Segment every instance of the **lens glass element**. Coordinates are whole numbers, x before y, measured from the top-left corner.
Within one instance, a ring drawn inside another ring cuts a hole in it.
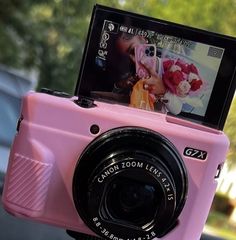
[[[106,196],[107,209],[110,214],[112,218],[126,222],[131,225],[137,225],[141,226],[152,220],[157,209],[158,205],[158,193],[157,195],[158,190],[156,186],[149,184],[136,181],[136,180],[123,177],[119,177],[121,178],[116,179],[110,184],[110,188]]]

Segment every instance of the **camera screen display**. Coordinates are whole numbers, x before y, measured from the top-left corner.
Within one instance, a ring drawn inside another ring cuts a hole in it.
[[[143,16],[97,5],[94,10],[79,76],[76,94],[87,96],[101,100],[107,100],[137,108],[170,114],[219,129],[223,128],[224,123],[234,91],[234,80],[236,43],[235,39],[221,35]]]

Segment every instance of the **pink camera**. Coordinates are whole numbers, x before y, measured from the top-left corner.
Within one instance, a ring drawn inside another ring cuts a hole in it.
[[[199,239],[213,199],[221,166],[224,162],[229,142],[223,132],[159,113],[145,111],[124,106],[85,99],[70,98],[65,96],[60,97],[50,94],[30,92],[23,98],[22,114],[18,124],[18,130],[11,150],[10,157],[3,194],[3,202],[5,209],[13,215],[59,226],[73,231],[115,240],[122,239],[137,240],[148,240],[156,237],[165,240],[195,240]]]

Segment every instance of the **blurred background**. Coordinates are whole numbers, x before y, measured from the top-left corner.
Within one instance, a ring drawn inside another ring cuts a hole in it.
[[[236,37],[236,0],[230,0],[137,0],[103,0],[99,1],[89,0],[53,0],[49,1],[37,0],[0,0],[0,193],[2,188],[10,146],[15,133],[16,122],[20,112],[21,97],[29,90],[44,87],[56,89],[73,94],[78,75],[93,5],[97,3],[138,13],[211,31]],[[219,237],[214,239],[220,239],[231,240],[236,239],[236,111],[236,101],[234,100],[224,129],[231,141],[231,145],[227,160],[221,175],[216,195],[204,231],[204,233]],[[56,228],[35,224],[13,218],[0,208],[0,240],[17,239],[21,236],[23,240],[34,239],[69,239],[63,231]],[[213,239],[209,237],[203,239]]]

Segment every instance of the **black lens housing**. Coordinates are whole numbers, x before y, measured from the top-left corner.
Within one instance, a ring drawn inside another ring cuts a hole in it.
[[[151,57],[153,57],[155,53],[155,48],[152,46],[150,46],[146,48],[145,51],[146,56]]]
[[[88,145],[79,158],[74,174],[73,183],[73,195],[75,206],[80,216],[90,229],[100,236],[105,237],[110,239],[114,237],[125,239],[135,239],[140,237],[144,240],[148,238],[161,237],[171,230],[177,223],[178,217],[181,212],[186,200],[188,184],[187,177],[187,172],[183,160],[174,145],[166,138],[158,133],[148,129],[137,127],[123,127],[113,129],[104,133],[95,139]]]

